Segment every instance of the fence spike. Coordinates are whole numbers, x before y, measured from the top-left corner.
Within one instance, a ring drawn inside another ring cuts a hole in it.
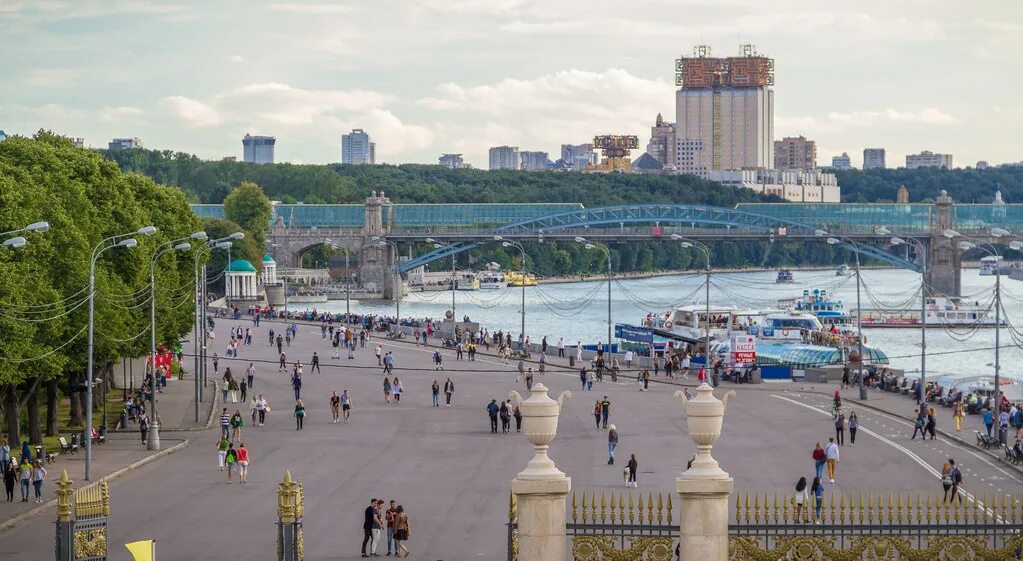
[[[773,521],[777,523],[779,522],[780,510],[780,504],[778,494],[776,491],[774,495]]]
[[[625,495],[624,497],[620,491],[619,494],[619,502],[618,506],[619,514],[619,521],[624,523],[626,518],[626,506]]]
[[[754,509],[754,521],[759,523],[761,520],[760,515],[761,517],[761,507],[760,496],[759,492],[755,492]]]
[[[602,492],[601,500],[600,505],[601,518],[601,522],[606,522],[607,519],[606,514],[607,501],[605,492]]]
[[[672,522],[672,507],[673,509],[672,500],[672,496],[668,493],[667,506],[667,522],[669,526]]]
[[[614,493],[612,490],[611,494],[610,507],[610,520],[613,524],[616,519],[616,498]]]
[[[737,491],[735,502],[735,520],[737,524],[741,522],[741,498],[742,494]]]
[[[888,523],[892,523],[894,520],[894,505],[895,503],[893,493],[889,491],[887,503],[887,519]]]
[[[897,516],[896,520],[899,524],[903,522],[903,510],[904,506],[903,495],[901,491],[898,495],[897,504]]]
[[[640,492],[638,500],[638,513],[639,523],[642,524],[644,523],[644,498]]]
[[[927,510],[926,521],[928,523],[934,523],[935,519],[933,507],[934,507],[931,494],[927,494],[926,509]]]
[[[846,522],[847,510],[846,496],[844,493],[839,495],[839,510],[838,508],[839,515],[838,522],[842,523]]]
[[[746,523],[749,523],[751,519],[751,504],[749,492],[745,493],[745,500],[744,519]]]
[[[653,515],[654,504],[653,500],[652,493],[648,493],[648,502],[647,500],[648,508],[648,522],[653,525],[654,519],[654,513]]]
[[[659,492],[657,499],[657,519],[658,523],[663,523],[664,519],[664,511],[663,494]]]
[[[572,499],[571,503],[572,507],[572,519],[573,523],[578,522],[577,513],[577,493],[573,489],[572,495]]]
[[[782,522],[786,523],[790,522],[790,512],[789,508],[791,500],[787,494],[782,497]]]
[[[514,521],[515,517],[515,511],[516,509],[514,492],[510,491],[509,494],[509,509],[508,513],[509,521]],[[574,507],[575,497],[573,492],[573,522],[575,518],[574,511]]]
[[[591,493],[591,499],[590,503],[591,515],[591,521],[595,523],[598,521],[597,516],[598,510],[597,512],[598,505],[596,497],[595,491]]]
[[[635,522],[635,511],[634,496],[631,492],[629,495],[629,502],[628,506],[629,512],[629,519],[630,523]],[[642,508],[640,508],[640,522],[642,522]],[[642,502],[642,497],[640,494],[640,505]]]

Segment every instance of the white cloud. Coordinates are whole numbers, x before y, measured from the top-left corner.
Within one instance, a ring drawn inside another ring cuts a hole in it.
[[[98,114],[99,119],[106,122],[117,123],[128,122],[133,123],[138,121],[141,116],[145,113],[143,109],[131,106],[123,106],[113,107],[108,106],[101,108]]]
[[[186,124],[193,127],[206,127],[220,125],[223,120],[217,110],[210,106],[197,100],[182,96],[171,96],[165,98],[160,102],[161,106]]]
[[[323,4],[295,2],[289,2],[270,5],[269,9],[273,11],[309,15],[325,15],[348,14],[356,11],[356,7],[340,4],[327,3]]]
[[[230,105],[232,112],[255,116],[284,125],[300,125],[313,124],[315,120],[340,114],[364,112],[383,108],[394,98],[377,92],[368,90],[317,90],[295,87],[285,84],[272,82],[252,84],[216,96],[216,105],[221,106]]]
[[[789,134],[800,134],[839,133],[855,129],[887,125],[952,125],[960,123],[960,119],[951,114],[936,108],[927,107],[916,110],[902,111],[894,109],[872,110],[849,112],[829,112],[824,117],[804,116],[776,116],[775,128],[779,132],[778,136]]]
[[[243,64],[248,61],[242,56],[238,54],[233,54],[228,57],[228,61],[234,63]]]

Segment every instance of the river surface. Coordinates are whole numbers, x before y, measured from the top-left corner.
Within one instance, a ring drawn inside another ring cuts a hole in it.
[[[562,336],[568,344],[607,341],[608,293],[606,281],[593,281],[543,285],[525,288],[526,334],[536,343],[545,335],[552,346]],[[804,289],[826,288],[834,299],[840,299],[848,310],[856,309],[856,276],[836,277],[833,270],[817,271],[795,271],[796,284],[775,284],[776,272],[713,273],[709,298],[712,305],[760,309],[778,308],[778,300],[800,296]],[[673,307],[705,303],[705,287],[703,274],[688,274],[611,282],[611,322],[638,324],[649,313],[662,314]],[[933,326],[927,330],[927,378],[993,374],[996,329],[949,329]],[[486,291],[455,291],[456,317],[468,316],[492,331],[503,330],[517,336],[520,328],[521,287]],[[919,309],[920,275],[909,270],[863,270],[861,296],[862,308]],[[920,329],[866,329],[867,342],[881,348],[888,356],[892,365],[912,373],[920,372]],[[414,293],[401,300],[401,316],[441,318],[452,305],[451,290]],[[993,303],[995,278],[971,269],[962,271],[962,296],[986,306]],[[1001,328],[1001,373],[1014,378],[1023,375],[1022,354],[1012,327]],[[1023,283],[1002,277],[1002,306],[1012,326],[1023,326]],[[369,301],[351,304],[354,312],[395,315],[395,304]],[[342,300],[315,306],[319,309],[343,313],[346,303]]]

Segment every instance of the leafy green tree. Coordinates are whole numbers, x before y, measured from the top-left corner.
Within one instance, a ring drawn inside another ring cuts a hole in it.
[[[249,234],[256,246],[261,252],[263,248],[266,236],[269,231],[271,215],[271,202],[257,184],[246,181],[242,183],[229,194],[224,200],[224,210],[226,218],[238,224]]]

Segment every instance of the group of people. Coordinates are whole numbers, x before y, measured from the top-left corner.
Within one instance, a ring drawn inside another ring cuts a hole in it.
[[[410,553],[406,544],[411,534],[409,519],[404,507],[392,499],[385,511],[385,500],[373,498],[365,509],[363,526],[364,536],[361,549],[361,557],[379,556],[377,549],[382,534],[386,529],[387,556],[393,555],[400,557],[408,557]]]
[[[512,404],[511,399],[498,403],[497,399],[493,399],[486,407],[490,422],[490,432],[495,435],[498,431],[498,420],[500,419],[501,432],[509,434],[510,430],[511,419],[514,418],[516,422],[516,432],[521,432],[522,416],[519,406]]]
[[[43,503],[42,488],[47,472],[42,458],[33,459],[28,441],[23,441],[20,459],[13,455],[11,448],[7,440],[3,438],[0,442],[0,463],[3,469],[3,476],[7,502],[14,502],[14,487],[20,482],[21,502],[28,502],[31,497],[31,493],[34,489],[34,502]]]

